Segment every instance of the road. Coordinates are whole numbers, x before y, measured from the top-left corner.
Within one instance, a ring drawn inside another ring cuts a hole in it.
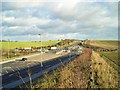
[[[23,83],[22,80],[24,78],[28,78],[29,74],[28,76],[28,72],[35,76],[34,78],[38,78],[37,77],[42,75],[47,71],[53,70],[54,69],[58,66],[60,66],[60,64],[67,62],[70,60],[71,60],[75,59],[77,55],[76,54],[77,51],[75,51],[75,52],[63,54],[64,55],[58,55],[50,53],[44,54],[42,55],[43,67],[41,67],[40,60],[41,55],[29,57],[28,60],[29,61],[17,61],[6,63],[5,63],[1,66],[3,67],[2,69],[3,73],[2,71],[2,76],[1,75],[0,77],[2,77],[2,86],[4,88],[14,88],[14,87]],[[26,79],[26,82],[30,80]]]
[[[28,77],[28,73],[29,71],[33,74],[43,71],[50,68],[51,67],[57,64],[64,62],[66,59],[67,61],[69,57],[70,59],[70,55],[64,55],[66,56],[57,57],[57,58],[46,61],[43,62],[43,67],[40,66],[40,63],[34,66],[27,68],[23,69],[13,72],[6,74],[2,76],[2,83],[3,87],[8,84],[18,80],[22,80],[20,79],[20,75],[22,78]],[[76,54],[72,55],[72,56],[76,56],[74,55]],[[7,88],[9,88],[8,86]]]
[[[26,58],[28,58],[28,60],[26,61],[20,61],[18,60],[6,63],[3,63],[2,66],[2,73],[1,71],[2,75],[12,72],[13,71],[14,71],[26,68],[26,67],[30,67],[35,65],[40,64],[41,60],[41,54],[36,54],[38,55],[34,55]],[[49,53],[51,52],[47,53],[43,53],[42,56],[42,61],[46,61],[50,59],[55,58],[62,56],[61,54],[58,55],[54,53]]]
[[[45,60],[43,60],[43,67],[41,67],[40,63],[40,59],[39,62],[37,60],[39,56],[34,58],[36,58],[37,59],[33,62],[27,61],[28,62],[24,61],[19,61],[11,62],[4,64],[3,65],[3,66],[6,70],[7,68],[8,70],[6,73],[5,70],[3,71],[2,75],[3,73],[2,78],[2,85],[3,89],[4,87],[11,88],[6,86],[7,84],[9,87],[9,84],[22,79],[19,77],[23,77],[22,78],[28,77],[28,72],[32,73],[33,75],[40,72],[48,70],[53,66],[60,64],[65,61],[66,61],[72,57],[74,56],[75,58],[76,54],[72,54],[68,53],[70,54],[61,55],[63,56],[59,55],[55,57],[54,55],[55,58],[49,59],[54,56],[49,57],[45,58],[43,54],[43,59],[47,59]],[[31,61],[34,57],[30,57],[32,58],[29,58]],[[26,64],[27,66],[29,62],[30,65],[26,67]],[[4,66],[10,66],[6,68],[5,68],[6,67]],[[32,66],[31,64],[32,62]],[[13,68],[14,66],[14,70]],[[23,67],[25,68],[22,68]]]

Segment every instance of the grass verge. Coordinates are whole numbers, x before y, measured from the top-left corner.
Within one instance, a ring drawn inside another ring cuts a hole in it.
[[[118,70],[116,70],[107,62],[109,61],[104,59],[106,58],[102,58],[99,53],[93,51],[92,54],[91,58],[92,60],[92,64],[94,72],[93,71],[94,79],[95,87],[98,88],[119,88],[118,82],[119,84],[119,79]]]

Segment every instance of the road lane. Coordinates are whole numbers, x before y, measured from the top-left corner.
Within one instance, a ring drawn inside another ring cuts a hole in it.
[[[42,72],[47,69],[49,70],[56,65],[57,65],[62,62],[69,60],[68,58],[70,58],[70,54],[72,56],[76,56],[76,54],[72,52],[73,53],[71,53],[64,55],[60,55],[58,56],[55,54],[51,57],[51,53],[47,53],[43,58],[43,67],[40,66],[40,56],[42,55],[38,55],[38,58],[37,56],[35,57],[29,57],[29,60],[25,61],[18,61],[6,63],[2,66],[4,67],[9,66],[15,71],[12,71],[8,73],[4,73],[4,75],[2,77],[2,81],[3,87],[7,85],[9,86],[11,82],[12,83],[18,81],[19,83],[20,79],[18,75],[20,75],[17,73],[20,73],[21,77],[24,78],[28,77],[28,68],[29,66],[29,70],[33,73],[31,74],[35,73],[36,74]],[[75,52],[77,52],[76,50]],[[50,56],[48,56],[49,54]],[[7,70],[6,68],[5,70]],[[53,58],[54,57],[56,58]]]
[[[19,69],[23,69],[27,67],[27,66],[31,66],[29,67],[39,64],[41,60],[39,59],[41,59],[41,55],[39,54],[40,55],[35,55],[34,57],[34,55],[30,57],[29,56],[27,61],[17,61],[19,60],[15,61],[14,61],[2,64],[2,74],[7,74],[7,71],[9,71],[10,73],[11,69],[16,70],[19,68]],[[50,53],[46,53],[42,54],[42,61],[46,61],[50,59],[55,58],[62,56],[63,55],[58,55],[54,53],[48,52]],[[12,68],[7,68],[7,67],[11,67]]]
[[[40,63],[37,65],[30,67],[29,66],[29,70],[33,73],[37,73],[50,67],[47,66],[53,66],[64,61],[65,60],[70,56],[68,55],[63,56],[58,58],[53,59],[43,62],[43,67],[40,66]],[[21,79],[19,78],[18,74],[18,71],[17,71],[15,72],[14,72],[3,75],[2,80],[2,82],[3,86],[10,83]],[[28,68],[23,69],[19,70],[19,72],[22,78],[27,77],[28,77]],[[61,59],[61,61],[59,60]]]
[[[41,71],[41,72],[36,73],[31,76],[32,80],[36,78],[38,78],[43,75],[44,75],[45,72],[51,72],[49,71],[53,70],[62,65],[63,64],[59,63],[46,69]],[[18,80],[16,81],[15,81],[11,83],[4,86],[5,87],[5,90],[6,90],[6,88],[10,88],[8,87],[13,88],[22,84],[23,84],[23,81],[22,80]],[[70,61],[75,59],[76,57],[76,55],[73,56],[69,58],[71,59],[68,58],[61,63],[66,63]],[[24,79],[23,77],[24,82],[28,82],[30,80],[29,77],[25,77]],[[4,89],[3,88],[3,90],[4,90]]]

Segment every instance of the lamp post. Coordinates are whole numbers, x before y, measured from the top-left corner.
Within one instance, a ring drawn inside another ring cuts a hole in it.
[[[31,53],[32,49],[30,43],[31,45],[31,41],[30,34],[28,35],[29,39],[29,45],[28,45],[30,48],[30,50],[28,50],[28,54]]]
[[[41,43],[40,41],[41,53],[41,67],[43,67],[42,60],[42,45],[41,34],[37,34],[40,35],[40,39]]]
[[[17,47],[16,49],[15,47],[15,57],[16,55]]]
[[[7,58],[9,58],[9,44],[10,40],[8,38],[8,54]]]

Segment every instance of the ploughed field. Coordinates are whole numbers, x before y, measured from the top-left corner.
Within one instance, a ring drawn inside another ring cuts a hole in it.
[[[109,64],[110,64],[110,67],[111,65],[114,69],[118,70],[119,64],[119,59],[118,52],[99,52],[100,56],[103,58],[104,58],[105,61]]]
[[[118,53],[119,52],[100,52],[100,55],[105,57],[109,59],[113,62],[117,64],[118,64],[118,58],[119,60]]]
[[[119,45],[120,41],[114,40],[88,40],[87,39],[86,44],[99,47],[108,48],[114,49],[118,48],[118,43]]]
[[[113,69],[117,69],[119,65],[118,66],[119,56],[118,54],[119,50],[118,45],[119,47],[118,43],[119,45],[120,41],[114,40],[88,40],[86,43],[90,45],[95,46],[102,48],[104,48],[104,50],[100,49],[102,50],[99,50],[99,53],[102,58],[104,58],[105,61],[109,64],[111,64],[109,65],[115,68]],[[114,51],[111,51],[112,50]]]

